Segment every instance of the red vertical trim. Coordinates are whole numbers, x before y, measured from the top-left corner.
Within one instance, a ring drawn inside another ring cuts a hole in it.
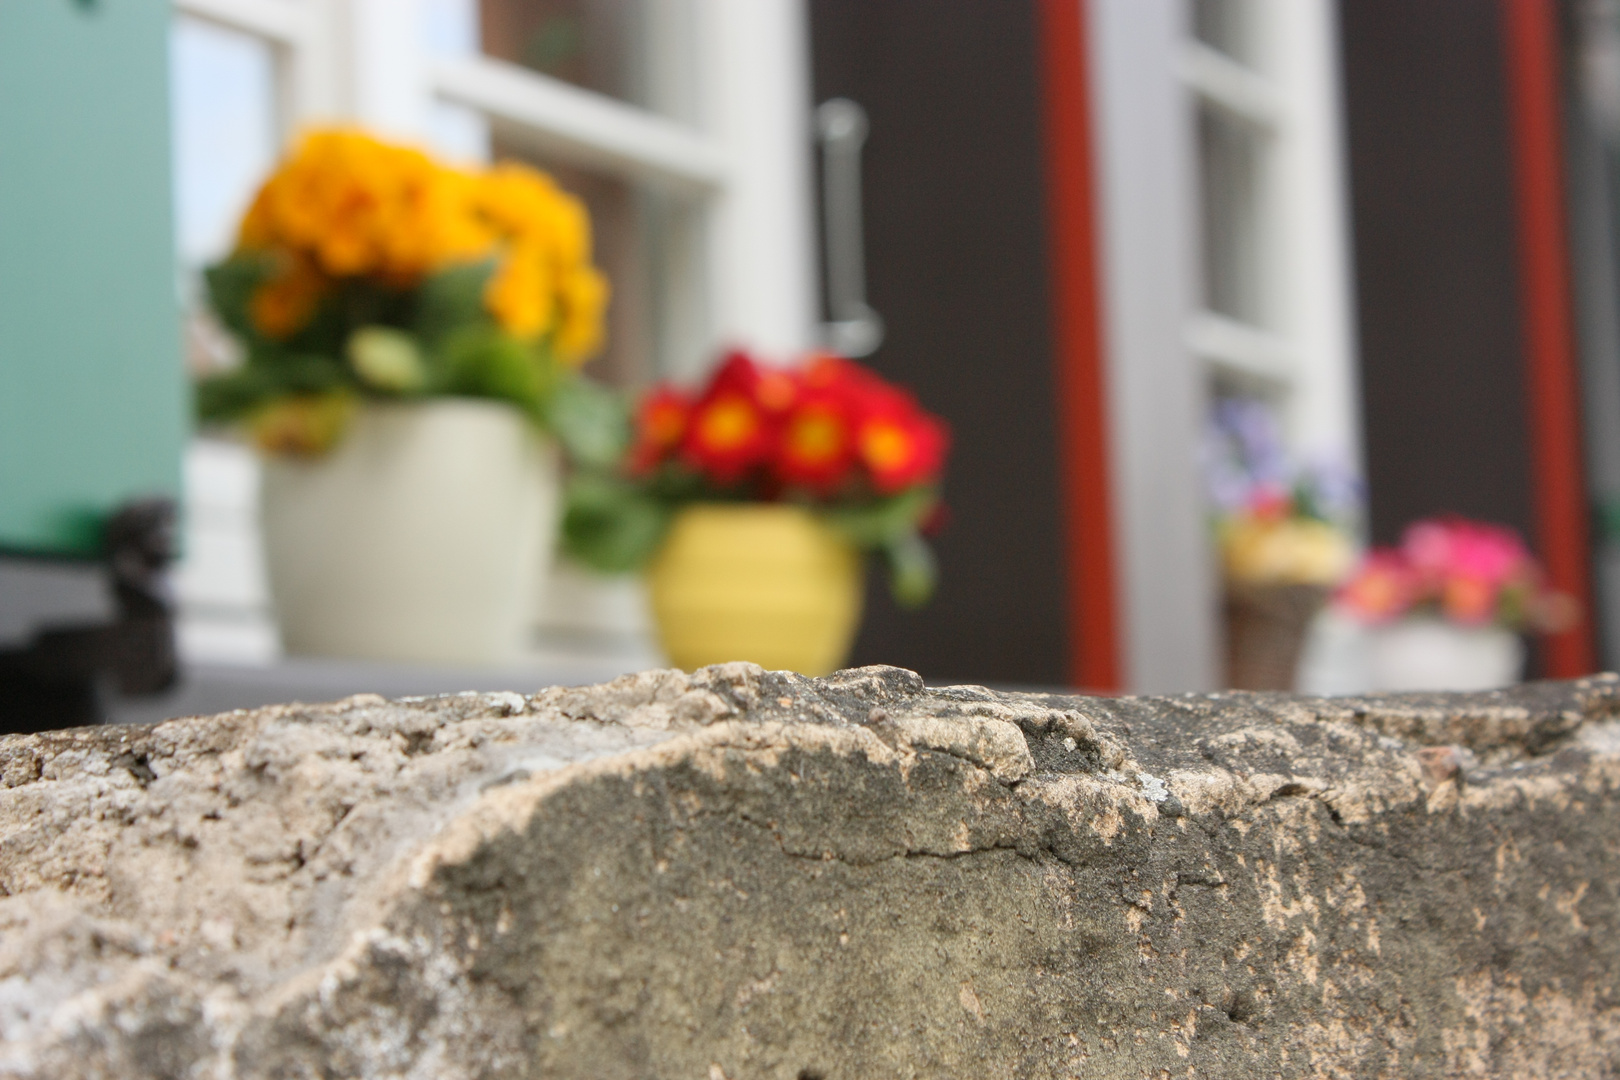
[[[1036,0],[1042,79],[1058,409],[1058,436],[1066,537],[1067,603],[1070,644],[1068,671],[1072,684],[1092,690],[1119,690],[1121,681],[1108,454],[1108,432],[1097,263],[1098,259],[1084,0]]]
[[[1501,0],[1515,189],[1528,416],[1533,470],[1533,499],[1539,552],[1554,586],[1588,604],[1590,600],[1589,532],[1584,484],[1569,258],[1564,201],[1558,27],[1555,0]],[[1591,672],[1596,664],[1590,618],[1546,640],[1547,675],[1570,678]]]

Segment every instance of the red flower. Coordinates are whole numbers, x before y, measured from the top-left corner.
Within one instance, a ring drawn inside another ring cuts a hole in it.
[[[775,466],[778,477],[785,485],[806,487],[822,494],[829,493],[844,481],[854,460],[855,435],[849,403],[839,394],[825,390],[810,390],[801,394],[797,407],[787,416],[779,441]]]
[[[757,368],[753,389],[755,399],[768,415],[778,417],[785,415],[799,400],[801,393],[800,382],[795,372],[778,368]]]
[[[723,482],[735,482],[750,468],[763,462],[769,454],[771,442],[767,419],[755,401],[745,394],[729,390],[707,396],[695,408],[683,445],[683,456],[689,464]]]
[[[635,418],[635,442],[631,451],[630,464],[632,471],[639,473],[648,471],[664,461],[679,447],[688,429],[692,406],[687,396],[669,385],[660,385],[649,393],[638,407]]]
[[[732,352],[722,364],[694,409],[682,445],[682,455],[688,464],[722,483],[736,483],[750,469],[766,461],[772,449],[773,433],[771,419],[759,400],[760,370],[746,353]]]
[[[864,479],[884,496],[937,479],[949,442],[944,424],[921,409],[910,394],[887,383],[865,367],[829,354],[816,354],[798,370],[764,367],[740,350],[727,355],[695,403],[668,387],[657,389],[644,400],[637,412],[636,441],[629,463],[633,471],[645,472],[677,453],[684,464],[721,484],[753,483],[753,497],[768,500],[779,497],[784,488],[802,488],[827,499],[853,479]]]
[[[841,357],[828,353],[812,354],[805,366],[801,379],[807,389],[833,392],[850,400],[858,400],[874,392],[892,388],[869,370]]]
[[[1252,516],[1259,521],[1269,523],[1281,522],[1293,514],[1293,500],[1288,492],[1276,484],[1267,484],[1261,486],[1251,497],[1249,511]]]
[[[943,463],[949,440],[943,424],[918,408],[909,396],[896,391],[883,396],[860,422],[857,431],[857,446],[860,459],[870,473],[874,487],[882,494],[891,494],[935,478]]]
[[[728,391],[742,392],[752,398],[757,396],[762,371],[760,367],[749,354],[741,350],[733,350],[727,354],[711,376],[705,392],[706,397]]]
[[[886,382],[867,368],[828,353],[813,357],[802,376],[807,394],[824,394],[843,403],[855,426],[852,463],[860,463],[879,492],[888,495],[937,477],[949,443],[944,425],[921,409],[909,393]]]

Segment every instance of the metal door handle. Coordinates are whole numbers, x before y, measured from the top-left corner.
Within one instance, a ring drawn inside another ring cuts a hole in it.
[[[877,349],[884,337],[883,319],[866,303],[861,178],[861,151],[869,130],[866,112],[859,104],[846,98],[832,98],[816,109],[816,128],[822,151],[822,177],[828,306],[831,321],[823,326],[824,345],[836,353],[850,357],[865,357]]]

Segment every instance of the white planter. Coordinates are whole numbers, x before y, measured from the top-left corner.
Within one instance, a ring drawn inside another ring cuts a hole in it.
[[[1393,691],[1416,690],[1482,690],[1511,685],[1520,681],[1524,658],[1524,646],[1519,636],[1499,627],[1463,628],[1436,618],[1411,618],[1370,630],[1367,637],[1367,666],[1372,689]]]
[[[274,459],[264,465],[262,514],[271,591],[287,652],[439,663],[497,664],[513,661],[526,644],[537,577],[547,571],[553,546],[558,497],[557,452],[516,409],[503,403],[451,398],[419,404],[365,404],[337,449],[314,461]]]

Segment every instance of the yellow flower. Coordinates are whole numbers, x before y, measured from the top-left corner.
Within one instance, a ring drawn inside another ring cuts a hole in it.
[[[353,394],[346,391],[335,391],[323,394],[298,395],[277,400],[263,407],[249,419],[248,426],[254,442],[267,454],[306,457],[320,456],[333,447],[346,431],[355,410],[356,402]]]
[[[566,277],[561,285],[562,315],[556,334],[556,349],[559,357],[567,363],[577,365],[599,350],[604,334],[604,314],[609,295],[609,286],[604,276],[590,266],[581,266]]]
[[[308,132],[258,192],[240,224],[238,248],[279,253],[300,269],[267,282],[253,300],[255,322],[269,335],[283,337],[304,325],[323,291],[338,278],[374,277],[396,288],[410,288],[438,269],[494,257],[499,261],[483,297],[488,311],[509,333],[528,341],[551,335],[559,354],[577,363],[600,347],[608,289],[592,263],[589,215],[581,201],[561,190],[549,176],[526,166],[506,162],[479,174],[442,166],[420,150],[387,143],[356,130],[326,129]]]
[[[1330,586],[1340,583],[1350,571],[1353,555],[1349,539],[1342,531],[1323,521],[1299,518],[1264,520],[1254,517],[1243,517],[1229,524],[1222,535],[1223,559],[1227,576],[1233,580],[1256,584],[1309,584]]]
[[[486,286],[484,294],[485,305],[508,332],[521,339],[532,340],[549,328],[552,317],[553,297],[540,253],[525,245],[516,247],[508,253]]]

